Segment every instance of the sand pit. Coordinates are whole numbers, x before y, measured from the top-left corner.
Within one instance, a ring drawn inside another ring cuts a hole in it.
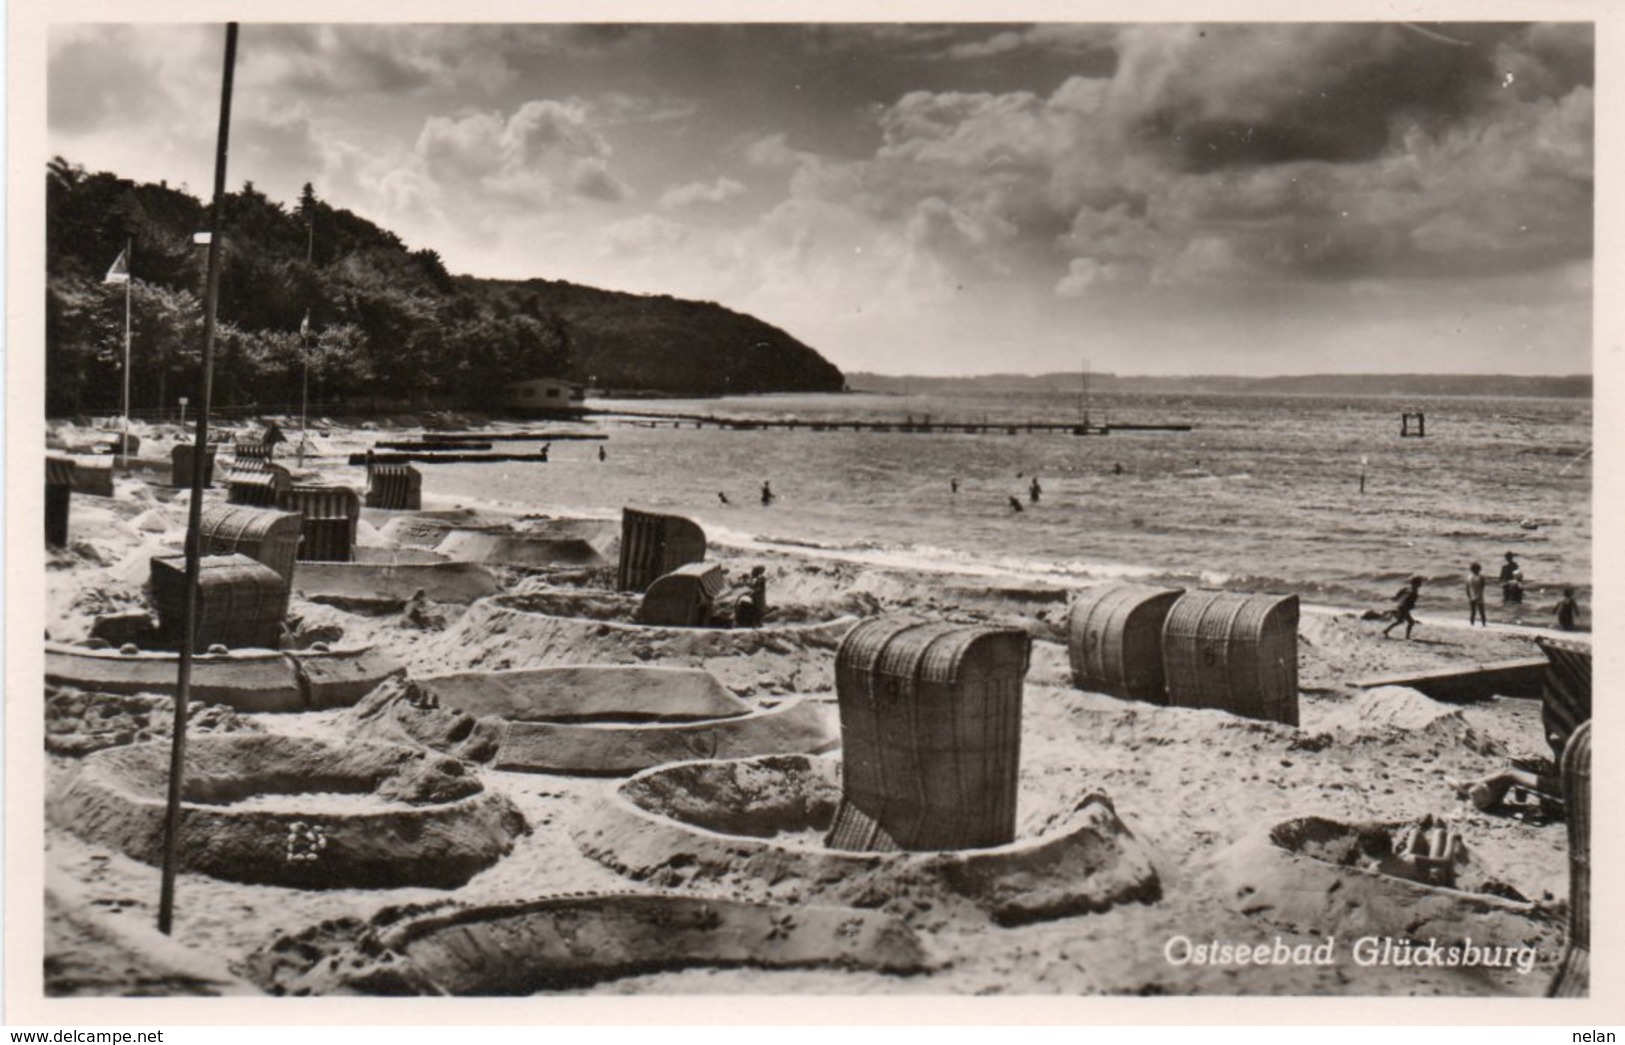
[[[753,707],[730,693],[709,674],[699,669],[649,666],[567,665],[555,667],[494,672],[468,672],[429,676],[415,681],[441,705],[470,713],[477,717],[492,714],[515,720],[563,722],[693,722],[744,715]]]
[[[1228,903],[1241,912],[1307,933],[1352,939],[1366,933],[1450,944],[1469,939],[1486,946],[1554,948],[1563,938],[1556,906],[1531,902],[1490,868],[1459,839],[1436,859],[1409,855],[1410,843],[1421,832],[1448,826],[1432,820],[1350,822],[1311,816],[1288,820],[1239,841],[1216,856]]]
[[[1106,910],[1118,904],[1156,901],[1162,888],[1147,852],[1117,817],[1106,796],[1089,793],[1066,815],[1034,832],[1020,832],[1013,844],[980,850],[866,853],[826,849],[821,842],[833,819],[840,794],[838,760],[793,754],[729,761],[699,761],[660,766],[637,775],[606,796],[574,833],[583,852],[633,880],[668,888],[685,888],[787,902],[830,902],[891,911],[915,923],[933,923],[953,912],[1017,924]]]
[[[426,911],[384,911],[370,923],[330,923],[277,939],[248,958],[249,977],[276,995],[347,993],[386,995],[495,996],[570,989],[621,976],[694,966],[782,968],[841,967],[903,975],[923,971],[931,964],[921,940],[901,921],[880,913],[828,907],[785,907],[724,899],[645,894],[598,894],[582,893],[520,902]]]
[[[192,658],[190,696],[245,712],[293,712],[349,706],[402,668],[393,658],[369,645],[336,650],[270,651],[250,650],[196,655]],[[46,680],[50,683],[98,693],[174,695],[178,684],[179,654],[159,652],[124,652],[46,643]]]
[[[293,590],[307,599],[342,606],[386,606],[398,608],[420,591],[431,602],[463,604],[500,591],[496,578],[482,566],[473,563],[448,561],[423,563],[331,562],[301,562],[292,581]]]
[[[380,536],[393,544],[432,550],[451,530],[504,530],[511,524],[511,517],[505,514],[469,509],[454,509],[419,511],[397,511],[367,507],[362,510],[361,521],[377,530]]]
[[[314,740],[269,736],[200,736],[189,744],[178,858],[181,869],[230,880],[318,889],[379,888],[413,885],[454,888],[507,853],[527,825],[509,799],[486,791],[456,760],[405,747],[352,743],[340,746]],[[90,755],[46,802],[52,823],[151,865],[160,863],[168,771],[169,744],[139,744]]]
[[[705,672],[691,669],[589,666],[482,674],[468,673],[409,682],[400,679],[380,688],[350,716],[353,735],[367,739],[418,743],[505,770],[588,775],[623,775],[667,762],[698,758],[732,758],[779,752],[822,752],[839,745],[839,731],[832,705],[798,697],[759,709],[732,696]]]
[[[734,693],[745,695],[779,695],[830,691],[833,686],[832,653],[856,620],[844,617],[822,623],[770,626],[753,629],[721,629],[654,627],[529,611],[523,599],[500,596],[476,602],[454,625],[413,651],[407,666],[422,674],[474,669],[489,671],[571,664],[652,664],[706,668]]]
[[[553,526],[537,523],[519,531],[480,529],[451,529],[436,547],[435,551],[450,560],[539,569],[607,566],[617,538],[607,523],[597,528],[581,525]]]

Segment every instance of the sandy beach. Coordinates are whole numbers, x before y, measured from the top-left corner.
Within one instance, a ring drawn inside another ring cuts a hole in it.
[[[1034,640],[1022,703],[1018,835],[1039,833],[1089,794],[1102,793],[1149,857],[1159,883],[1155,900],[1115,903],[1102,910],[1003,926],[947,902],[899,912],[930,955],[930,967],[907,976],[855,967],[773,968],[705,962],[594,978],[571,989],[595,993],[1541,996],[1562,953],[1569,881],[1564,824],[1480,811],[1458,794],[1460,785],[1522,761],[1549,759],[1538,700],[1500,696],[1456,705],[1405,688],[1361,689],[1357,680],[1536,658],[1538,628],[1500,623],[1469,629],[1461,613],[1425,610],[1410,642],[1361,617],[1366,607],[1305,605],[1298,631],[1299,727],[1116,699],[1072,686],[1066,644],[1067,608],[1077,589],[1021,578],[890,569],[825,550],[740,541],[707,549],[733,579],[764,567],[773,614],[755,635],[622,627],[611,565],[565,568],[490,565],[499,592],[470,601],[310,598],[296,576],[287,621],[298,645],[371,646],[399,663],[409,680],[448,673],[619,664],[701,669],[757,712],[800,696],[835,721],[835,647],[843,630],[862,618],[895,613],[1023,628]],[[152,933],[160,870],[53,824],[46,833],[46,988],[53,996],[266,990],[253,957],[292,937],[321,950],[387,908],[424,904],[494,904],[576,892],[659,892],[660,882],[634,880],[584,853],[579,837],[621,777],[508,771],[470,763],[466,772],[515,807],[527,826],[507,854],[457,888],[293,888],[182,874],[172,942]],[[1250,874],[1248,840],[1286,821],[1311,815],[1349,823],[1442,820],[1458,833],[1494,894],[1520,903],[1516,946],[1534,948],[1532,968],[1419,968],[1350,959],[1364,914],[1327,899],[1316,925],[1237,902],[1234,883]],[[86,644],[96,617],[142,609],[149,557],[180,550],[188,493],[167,486],[169,449],[182,434],[177,426],[137,426],[143,442],[130,476],[114,470],[114,498],[74,494],[68,548],[47,551],[46,635],[51,643]],[[92,751],[167,736],[163,701],[89,699],[48,691],[48,786],[61,789]],[[273,734],[344,744],[363,734],[356,708],[291,713],[193,711],[194,729],[213,735]],[[322,425],[302,470],[289,446],[278,451],[297,479],[365,488],[364,471],[344,461],[372,444],[381,430]],[[1331,937],[1340,955],[1332,964],[1227,965],[1180,961],[1180,940],[1319,945]],[[435,492],[434,466],[424,466],[424,508],[509,533],[534,532],[557,521]],[[766,889],[725,875],[679,888],[685,894],[817,904],[822,883],[790,876]],[[411,548],[385,512],[364,511],[356,545],[383,555]],[[616,525],[599,518],[580,530],[601,554],[612,551]],[[90,443],[91,432],[55,425],[51,441],[68,448]],[[313,814],[352,805],[311,795]]]

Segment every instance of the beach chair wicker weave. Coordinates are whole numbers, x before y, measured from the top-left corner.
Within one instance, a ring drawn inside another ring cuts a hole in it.
[[[1164,622],[1162,641],[1168,701],[1171,706],[1221,709],[1241,716],[1297,726],[1298,718],[1297,628],[1300,607],[1297,596],[1258,595],[1210,590],[1187,592],[1172,605]]]
[[[276,507],[283,495],[292,485],[291,473],[286,469],[269,461],[250,458],[240,458],[233,464],[228,477],[228,503],[269,508]]]
[[[703,529],[687,518],[623,508],[622,527],[617,576],[617,588],[624,591],[644,591],[658,578],[686,564],[702,561],[706,553],[706,539]]]
[[[289,584],[271,568],[242,554],[202,557],[200,563],[194,652],[218,643],[230,649],[251,648],[277,649],[288,604]],[[153,600],[158,610],[160,639],[174,649],[183,644],[186,593],[185,556],[164,556],[151,559],[151,584]]]
[[[866,851],[929,851],[993,847],[1014,841],[1019,764],[1022,692],[1032,641],[1023,630],[880,617],[858,624],[845,636],[837,653],[836,678],[843,744],[842,797],[826,842],[832,848]]]
[[[650,584],[641,601],[637,615],[638,623],[657,626],[702,627],[709,623],[716,601],[723,592],[725,582],[722,569],[717,563],[688,563],[658,578]]]
[[[1158,704],[1168,703],[1163,663],[1162,632],[1167,613],[1184,590],[1125,583],[1099,586],[1081,593],[1070,608],[1068,622],[1068,649],[1073,685],[1083,690]]]
[[[293,576],[301,538],[300,515],[274,509],[235,505],[210,505],[203,508],[200,520],[200,552],[205,555],[226,555],[241,553],[271,568],[288,583]]]
[[[1588,719],[1579,725],[1570,737],[1562,758],[1562,773],[1569,847],[1570,886],[1568,939],[1564,955],[1547,993],[1549,997],[1584,997],[1589,995],[1589,967],[1591,790],[1590,723]]]

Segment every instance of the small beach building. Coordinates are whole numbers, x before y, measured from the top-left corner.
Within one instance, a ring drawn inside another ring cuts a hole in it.
[[[584,386],[556,378],[535,378],[506,384],[499,392],[497,405],[502,408],[522,412],[580,412],[585,398]]]

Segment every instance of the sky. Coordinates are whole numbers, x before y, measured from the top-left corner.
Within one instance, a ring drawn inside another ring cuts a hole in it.
[[[1003,24],[955,23],[292,25],[245,22],[240,31],[228,175],[292,206],[303,185],[442,257],[450,271],[488,277],[558,279],[619,290],[715,301],[779,326],[846,370],[905,375],[1094,370],[1122,374],[1280,374],[1356,372],[1587,373],[1592,369],[1594,27],[1588,23]],[[48,151],[92,170],[185,187],[202,198],[212,184],[223,32],[218,25],[51,25],[47,40]]]

